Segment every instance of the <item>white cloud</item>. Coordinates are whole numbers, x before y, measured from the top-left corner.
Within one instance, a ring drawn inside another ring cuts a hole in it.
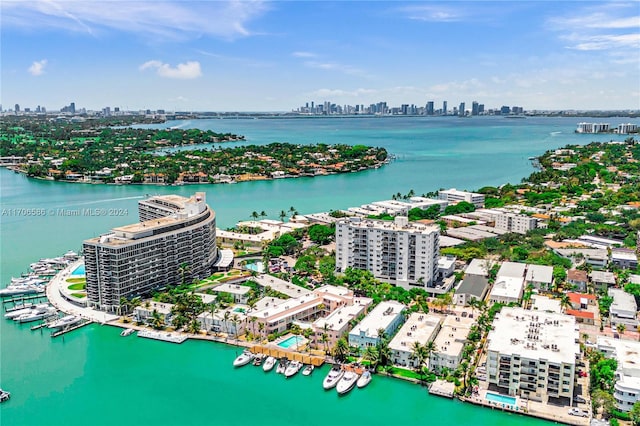
[[[181,63],[174,67],[170,65],[157,60],[150,60],[141,65],[139,68],[142,71],[149,69],[156,69],[159,76],[168,78],[181,79],[193,79],[201,76],[202,75],[200,63],[196,61],[190,61],[185,63]]]
[[[446,7],[431,5],[420,5],[416,6],[409,6],[400,9],[409,19],[422,21],[435,22],[454,22],[462,20],[463,14],[456,10],[450,7]]]
[[[292,53],[292,56],[302,58],[313,58],[317,56],[316,54],[310,52],[302,51],[297,51]]]
[[[39,61],[34,61],[30,67],[29,66],[28,71],[31,75],[35,76],[39,76],[43,74],[45,70],[44,70],[47,63],[47,59],[43,59]]]
[[[353,90],[331,89],[326,88],[322,88],[309,93],[305,96],[309,97],[324,98],[324,99],[333,98],[342,98],[346,97],[351,98],[359,98],[363,96],[375,94],[378,92],[377,90],[360,88]]]
[[[307,61],[303,64],[310,68],[312,68],[330,71],[336,71],[344,73],[344,74],[362,76],[366,76],[365,71],[350,65],[331,62]]]
[[[3,19],[3,26],[36,29],[55,28],[60,30],[82,32],[95,35],[105,30],[114,30],[138,34],[148,38],[178,40],[198,37],[205,35],[227,38],[245,37],[254,34],[246,27],[250,21],[264,14],[269,9],[263,0],[235,1],[237,0],[192,2],[172,1],[143,1],[41,0],[23,1],[7,0],[0,3]]]

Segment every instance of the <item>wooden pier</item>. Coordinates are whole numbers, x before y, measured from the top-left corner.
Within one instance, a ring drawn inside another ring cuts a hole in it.
[[[5,312],[9,312],[18,304],[31,301],[37,301],[47,299],[46,293],[39,293],[37,294],[25,295],[15,296],[11,296],[2,298],[2,302]],[[12,307],[8,309],[7,304],[11,303]]]
[[[70,327],[59,330],[52,333],[51,332],[51,337],[54,338],[64,334],[68,332],[70,332],[83,327],[87,325],[92,323],[92,321],[87,320],[83,320],[83,321],[77,324]]]

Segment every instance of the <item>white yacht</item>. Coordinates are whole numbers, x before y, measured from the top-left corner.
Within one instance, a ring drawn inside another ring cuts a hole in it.
[[[32,310],[36,309],[36,307],[41,305],[25,304],[18,307],[15,307],[12,311],[8,312],[3,316],[8,319],[12,319],[24,314],[30,313]]]
[[[276,369],[276,373],[279,374],[283,374],[285,371],[289,362],[287,359],[288,358],[281,358]]]
[[[345,374],[340,365],[334,365],[329,372],[323,381],[323,389],[327,390],[335,387],[342,377]]]
[[[48,324],[47,328],[52,329],[60,329],[76,324],[82,320],[82,318],[78,316],[72,315],[67,315],[49,324]]]
[[[233,365],[235,367],[243,366],[247,364],[253,360],[254,356],[255,355],[248,350],[244,350],[242,354],[240,355],[234,360]]]
[[[337,384],[336,388],[337,392],[341,395],[345,394],[351,390],[356,384],[360,376],[354,371],[347,371],[340,380]]]
[[[292,377],[293,376],[301,369],[303,365],[301,362],[297,361],[293,360],[295,361],[291,361],[285,370],[284,374],[286,378]]]
[[[33,310],[32,312],[21,315],[13,319],[15,321],[21,323],[31,322],[40,320],[55,315],[57,311],[56,308],[50,307],[44,308],[38,308]]]
[[[15,285],[11,284],[5,288],[0,290],[0,296],[10,296],[28,294],[32,294],[44,291],[44,288],[40,286],[29,284],[17,284]]]
[[[305,376],[310,376],[314,369],[314,366],[310,364],[304,368],[302,374]]]
[[[134,333],[135,331],[135,329],[124,329],[120,334],[120,336],[125,337],[126,337]]]
[[[264,363],[262,367],[265,372],[267,372],[271,371],[274,367],[277,361],[275,357],[271,356],[268,356]]]
[[[10,393],[10,392],[0,389],[0,402],[4,402],[10,399],[11,394]]]
[[[370,371],[366,370],[358,380],[357,383],[357,387],[359,388],[363,388],[367,386],[370,382],[372,378],[372,375]]]

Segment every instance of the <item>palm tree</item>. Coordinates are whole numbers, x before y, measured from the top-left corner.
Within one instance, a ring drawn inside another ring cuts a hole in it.
[[[258,324],[258,328],[260,335],[261,337],[264,330],[264,326],[265,327],[264,323],[260,323]]]
[[[347,342],[345,338],[343,337],[339,339],[338,340],[335,345],[333,350],[333,354],[336,359],[341,362],[344,361],[349,353],[349,347]]]
[[[423,346],[424,348],[426,357],[425,358],[425,364],[427,361],[430,369],[431,367],[430,358],[432,354],[437,353],[437,347],[436,343],[432,340],[428,342]]]
[[[616,329],[620,334],[624,334],[626,328],[625,324],[619,323],[616,325]]]
[[[262,210],[259,215],[259,216],[263,218],[267,216],[267,213],[263,210]]]
[[[255,336],[255,324],[257,320],[257,317],[253,316],[252,315],[249,319],[252,325],[252,328],[254,336]]]
[[[150,325],[155,329],[158,330],[162,329],[164,324],[164,318],[155,308],[152,312]]]
[[[560,299],[560,305],[562,309],[566,312],[566,310],[572,307],[572,305],[569,296],[566,294],[562,294],[562,295]]]
[[[186,282],[186,277],[190,272],[190,267],[188,263],[184,262],[179,265],[179,270],[181,278],[181,285],[184,285]]]
[[[231,318],[231,322],[234,326],[234,333],[236,341],[238,340],[238,331],[237,326],[239,322],[239,317],[237,314],[233,314],[233,315]]]
[[[228,339],[229,333],[228,322],[230,318],[231,315],[229,311],[228,310],[224,313],[223,317],[224,323],[224,328]]]
[[[258,212],[254,211],[251,213],[251,217],[255,220],[257,220],[259,217],[260,216]]]
[[[367,347],[363,355],[363,359],[369,361],[373,371],[377,370],[377,366],[379,361],[379,356],[378,352],[376,348],[372,346],[368,346],[370,347]]]
[[[121,297],[119,301],[119,308],[118,306],[119,314],[121,315],[125,315],[128,310],[129,304],[129,300],[125,297]]]
[[[283,210],[281,210],[279,214],[279,217],[282,222],[284,222],[284,220],[287,216],[287,213]]]
[[[411,348],[412,352],[411,351],[410,359],[414,360],[415,362],[414,368],[420,376],[420,380],[423,381],[422,368],[425,363],[425,360],[429,357],[426,351],[425,346],[421,345],[419,341],[414,341]]]
[[[193,334],[198,334],[200,330],[200,322],[195,318],[193,318],[189,323],[188,327],[188,331]]]

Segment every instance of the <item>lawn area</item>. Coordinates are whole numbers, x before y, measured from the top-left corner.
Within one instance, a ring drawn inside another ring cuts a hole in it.
[[[76,298],[80,298],[78,299],[84,298],[86,297],[86,293],[71,293],[71,297],[72,296]]]
[[[84,283],[86,282],[86,278],[84,277],[80,277],[82,278],[68,278],[67,277],[66,282],[71,283]]]
[[[393,375],[395,375],[412,379],[420,380],[420,375],[419,375],[415,372],[414,371],[396,367],[393,367],[391,373]]]
[[[69,290],[85,290],[86,286],[86,282],[82,282],[84,283],[78,283],[70,285],[68,287]]]

